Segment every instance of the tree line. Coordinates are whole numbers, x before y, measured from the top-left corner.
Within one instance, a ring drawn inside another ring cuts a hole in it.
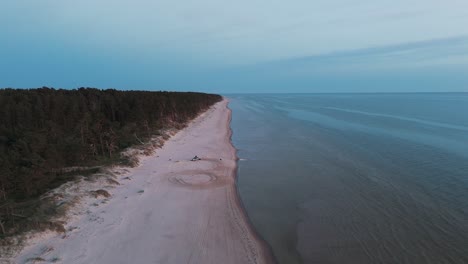
[[[122,150],[158,133],[162,128],[181,126],[222,99],[220,95],[186,92],[117,91],[113,89],[103,90],[92,88],[81,88],[73,90],[56,89],[44,87],[37,89],[0,89],[0,205],[8,201],[19,201],[40,195],[45,192],[60,175],[59,169],[71,166],[86,166],[98,164],[106,159],[112,159]]]

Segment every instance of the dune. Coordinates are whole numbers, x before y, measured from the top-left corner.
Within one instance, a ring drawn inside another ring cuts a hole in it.
[[[172,137],[153,155],[143,158],[140,165],[119,176],[118,180],[121,184],[108,190],[111,198],[100,197],[96,198],[98,202],[86,209],[85,213],[79,214],[67,223],[65,234],[50,234],[30,242],[15,258],[15,262],[23,263],[36,259],[46,262],[65,263],[210,263],[273,263],[274,261],[268,247],[255,233],[249,223],[238,196],[236,186],[236,170],[237,162],[236,151],[230,140],[231,133],[230,124],[231,110],[227,107],[228,102],[225,98],[194,120],[185,128]],[[193,156],[198,156],[200,160],[192,161]]]

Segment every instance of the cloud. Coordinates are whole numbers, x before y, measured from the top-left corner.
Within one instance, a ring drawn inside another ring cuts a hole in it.
[[[350,0],[341,1],[319,0],[315,1],[301,0],[292,2],[263,0],[221,2],[214,0],[184,1],[154,0],[99,0],[64,1],[54,0],[18,0],[16,1],[3,1],[0,5],[0,20],[10,27],[0,29],[0,36],[5,29],[11,32],[23,32],[24,37],[41,35],[65,42],[69,47],[111,51],[125,55],[129,54],[151,58],[168,57],[183,60],[196,60],[202,63],[229,64],[246,64],[277,59],[328,53],[339,50],[356,49],[377,46],[381,46],[468,34],[468,28],[461,25],[468,23],[466,12],[468,5],[466,1],[449,0],[450,3],[431,0],[392,1]]]
[[[413,91],[468,91],[468,40],[468,36],[464,35],[450,38],[437,39],[361,49],[335,52],[320,55],[306,56],[255,64],[250,66],[224,68],[221,75],[226,80],[235,80],[231,87],[246,87],[253,92],[265,92],[269,90],[277,92],[346,92],[359,91],[363,92],[394,91],[402,92]]]
[[[323,69],[335,71],[339,67],[344,67],[351,71],[370,71],[378,69],[404,69],[418,67],[431,67],[439,65],[459,65],[464,67],[468,67],[468,35],[463,35],[454,37],[413,42],[353,50],[347,50],[318,55],[294,58],[269,62],[264,64],[266,66],[279,67]]]

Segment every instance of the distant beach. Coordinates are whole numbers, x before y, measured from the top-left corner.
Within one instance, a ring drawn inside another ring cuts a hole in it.
[[[71,212],[66,234],[44,233],[32,240],[13,261],[22,263],[35,259],[51,262],[58,261],[62,263],[256,263],[274,263],[268,248],[254,233],[240,205],[235,184],[235,176],[237,163],[236,151],[230,141],[231,131],[229,126],[231,111],[227,108],[228,100],[223,100],[193,121],[184,129],[168,140],[154,155],[143,157],[140,165],[122,172],[118,177],[119,186],[106,188],[112,197],[108,198],[102,197],[83,201],[79,209]]]

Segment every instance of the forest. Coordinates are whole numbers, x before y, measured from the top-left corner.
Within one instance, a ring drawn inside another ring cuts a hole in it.
[[[0,218],[7,225],[12,213],[13,204],[39,196],[57,185],[61,176],[60,168],[75,166],[93,166],[119,157],[119,152],[133,145],[138,144],[166,128],[179,128],[215,103],[222,99],[220,95],[189,92],[166,92],[103,90],[92,88],[83,88],[68,90],[43,87],[38,89],[0,89]]]

